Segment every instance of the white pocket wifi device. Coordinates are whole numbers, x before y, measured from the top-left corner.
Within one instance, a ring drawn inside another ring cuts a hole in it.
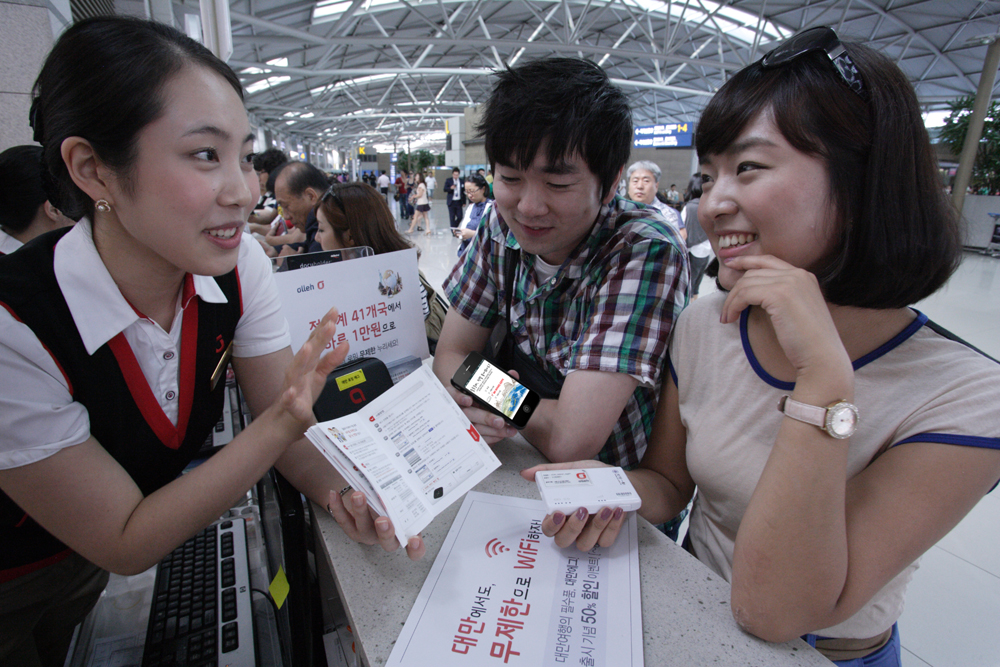
[[[596,468],[538,471],[535,476],[537,486],[549,513],[557,511],[567,514],[574,512],[583,506],[591,515],[597,512],[603,507],[620,508],[627,512],[641,508],[641,499],[621,467],[601,467]]]

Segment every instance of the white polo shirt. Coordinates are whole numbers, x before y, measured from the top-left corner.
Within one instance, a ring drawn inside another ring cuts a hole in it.
[[[0,254],[10,254],[22,246],[22,242],[11,236],[2,230],[0,230]]]
[[[178,418],[179,368],[183,311],[180,293],[170,331],[163,330],[157,323],[136,313],[121,293],[101,259],[94,244],[91,224],[85,217],[56,244],[54,258],[55,276],[89,355],[123,331],[153,394],[168,418],[175,426]],[[49,457],[64,448],[84,442],[90,436],[89,414],[83,405],[74,401],[64,376],[30,328],[15,319],[5,308],[0,308],[0,429],[0,469],[22,466]],[[289,327],[282,315],[270,263],[257,241],[243,234],[237,265],[243,309],[234,337],[234,356],[247,358],[269,354],[290,345]],[[212,277],[192,276],[195,295],[205,302],[224,303],[228,300]]]

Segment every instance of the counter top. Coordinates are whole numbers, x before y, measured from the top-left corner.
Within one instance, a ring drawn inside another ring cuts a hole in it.
[[[638,526],[645,664],[658,666],[729,665],[777,667],[832,664],[801,640],[780,644],[767,643],[745,633],[736,626],[729,607],[730,585],[639,516]],[[357,653],[369,667],[384,665],[462,503],[456,502],[434,520],[422,534],[427,548],[425,557],[419,562],[410,561],[402,552],[387,553],[377,546],[362,545],[348,539],[327,511],[315,506],[318,557],[326,555],[355,636]],[[522,469],[544,462],[543,456],[519,437],[499,442],[493,450],[504,465],[477,486],[474,490],[499,495],[538,499],[537,487],[518,475]]]

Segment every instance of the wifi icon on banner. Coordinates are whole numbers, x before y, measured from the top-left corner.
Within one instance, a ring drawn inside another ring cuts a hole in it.
[[[511,550],[502,544],[497,538],[492,538],[486,545],[485,550],[488,557],[491,558],[496,555],[506,552]]]

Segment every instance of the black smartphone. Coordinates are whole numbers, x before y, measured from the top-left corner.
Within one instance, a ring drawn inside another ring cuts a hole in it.
[[[484,359],[480,353],[472,352],[464,360],[451,379],[452,385],[460,391],[472,397],[478,404],[491,412],[500,416],[508,423],[518,429],[523,429],[540,402],[540,396],[523,385],[499,368]]]

